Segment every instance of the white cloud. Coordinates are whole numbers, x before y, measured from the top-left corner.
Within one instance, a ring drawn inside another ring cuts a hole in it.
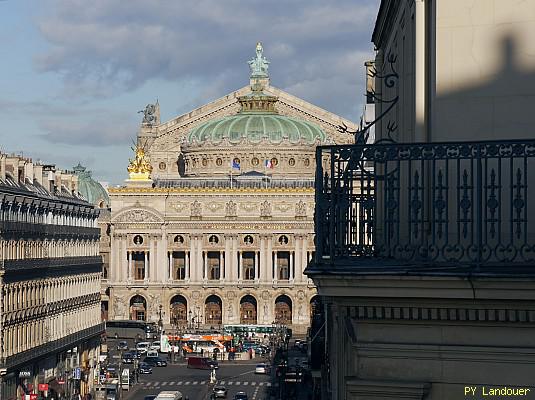
[[[364,88],[363,67],[361,61],[372,56],[370,38],[379,0],[350,0],[326,1],[318,0],[273,1],[203,0],[159,1],[129,0],[127,8],[121,0],[104,0],[89,3],[78,0],[54,0],[47,14],[39,19],[39,30],[51,47],[34,59],[39,71],[58,72],[63,78],[65,96],[76,98],[109,97],[136,89],[150,80],[159,79],[171,81],[195,80],[203,84],[202,97],[207,95],[220,96],[226,92],[215,93],[216,89],[232,90],[242,86],[247,82],[248,73],[246,61],[254,55],[254,47],[257,41],[264,42],[265,54],[271,61],[272,82],[275,86],[292,88],[305,84],[326,85],[302,91],[308,93],[317,93],[312,100],[335,112],[348,113],[350,108],[342,104],[361,101],[354,96]],[[335,99],[329,94],[334,89],[341,95],[349,95],[343,99]],[[344,92],[336,86],[348,86],[352,89]]]

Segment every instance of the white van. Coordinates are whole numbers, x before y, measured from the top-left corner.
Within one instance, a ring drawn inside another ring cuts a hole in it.
[[[138,350],[141,354],[146,353],[150,346],[150,343],[148,342],[139,342],[138,344],[137,342],[136,350]]]
[[[181,392],[177,391],[163,391],[159,393],[155,399],[156,400],[182,400],[183,396]]]

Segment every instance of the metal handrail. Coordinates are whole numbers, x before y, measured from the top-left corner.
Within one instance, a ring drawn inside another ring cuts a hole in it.
[[[535,166],[535,140],[421,143],[321,146],[316,149],[316,251],[314,263],[321,268],[336,268],[342,259],[353,265],[387,265],[448,266],[481,268],[485,266],[523,265],[535,262],[535,188],[529,175]]]

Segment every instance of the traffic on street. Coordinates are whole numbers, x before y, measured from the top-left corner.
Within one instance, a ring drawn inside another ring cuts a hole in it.
[[[178,351],[171,346],[171,352],[161,352],[162,348],[167,349],[159,340],[149,340],[143,335],[125,331],[121,337],[117,334],[107,337],[107,355],[101,364],[99,382],[96,393],[96,400],[150,400],[163,398],[168,399],[178,398],[192,400],[215,399],[219,398],[237,400],[308,399],[310,388],[306,385],[309,375],[305,341],[299,340],[291,341],[289,335],[280,335],[275,338],[264,337],[265,346],[249,340],[239,341],[236,351],[232,348],[226,348],[222,351],[209,352],[204,350],[187,352],[188,347],[182,344]],[[162,335],[163,342],[169,339]],[[187,345],[193,346],[191,339]]]

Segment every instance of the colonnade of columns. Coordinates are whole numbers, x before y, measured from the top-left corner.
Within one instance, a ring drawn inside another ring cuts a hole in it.
[[[311,258],[313,249],[309,248],[307,235],[294,235],[293,246],[279,246],[271,235],[260,235],[259,244],[245,246],[238,242],[238,235],[232,234],[222,235],[225,242],[216,246],[203,244],[203,235],[194,234],[190,236],[189,246],[181,245],[168,247],[166,237],[164,242],[164,236],[150,234],[143,247],[135,246],[127,242],[127,235],[112,235],[111,266],[111,282],[122,282],[142,281],[147,282],[165,282],[179,280],[195,283],[201,283],[215,280],[233,283],[247,281],[253,281],[257,283],[274,283],[282,281],[301,283],[308,282],[303,272]],[[140,261],[145,272],[136,274],[133,254],[143,255]],[[247,263],[253,266],[253,272],[245,275],[246,258],[253,260]],[[219,269],[219,274],[210,272],[211,265]],[[178,266],[184,270],[177,273]]]

